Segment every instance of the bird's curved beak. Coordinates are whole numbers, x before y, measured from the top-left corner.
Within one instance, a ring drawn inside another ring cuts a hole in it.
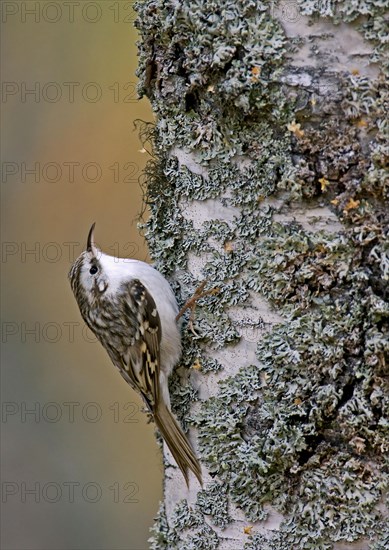
[[[94,253],[96,249],[94,239],[94,231],[96,223],[94,222],[91,227],[88,235],[87,242],[87,249],[86,247],[87,252]]]

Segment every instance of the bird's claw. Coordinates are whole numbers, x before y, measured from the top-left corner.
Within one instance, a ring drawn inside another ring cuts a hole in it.
[[[188,327],[194,336],[199,337],[199,334],[194,330],[193,323],[195,314],[195,310],[198,300],[208,295],[213,295],[219,293],[219,288],[216,288],[204,291],[205,286],[207,282],[205,279],[198,287],[195,291],[192,297],[188,299],[177,315],[176,318],[176,322],[180,319],[187,309],[191,309],[190,319],[189,317]]]

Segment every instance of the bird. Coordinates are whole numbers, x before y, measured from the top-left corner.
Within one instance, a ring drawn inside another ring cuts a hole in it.
[[[119,258],[105,254],[96,246],[94,238],[95,222],[88,233],[86,250],[82,252],[72,265],[68,275],[73,293],[83,319],[106,350],[112,362],[123,378],[142,398],[154,421],[183,475],[189,488],[189,471],[193,472],[202,486],[202,472],[200,463],[188,439],[171,411],[168,383],[169,376],[181,357],[181,338],[177,302],[169,283],[161,273],[149,264],[140,260]]]

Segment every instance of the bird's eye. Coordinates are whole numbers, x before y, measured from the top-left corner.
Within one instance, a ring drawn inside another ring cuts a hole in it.
[[[92,274],[92,275],[97,273],[98,269],[97,266],[92,266],[90,269],[90,274]]]

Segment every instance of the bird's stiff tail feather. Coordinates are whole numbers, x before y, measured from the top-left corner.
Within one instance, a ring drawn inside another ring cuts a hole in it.
[[[190,469],[197,478],[202,486],[202,475],[200,463],[196,457],[190,443],[170,411],[164,403],[159,403],[157,408],[154,412],[154,418],[157,426],[170,450],[186,481],[188,488],[189,484],[188,469]]]

